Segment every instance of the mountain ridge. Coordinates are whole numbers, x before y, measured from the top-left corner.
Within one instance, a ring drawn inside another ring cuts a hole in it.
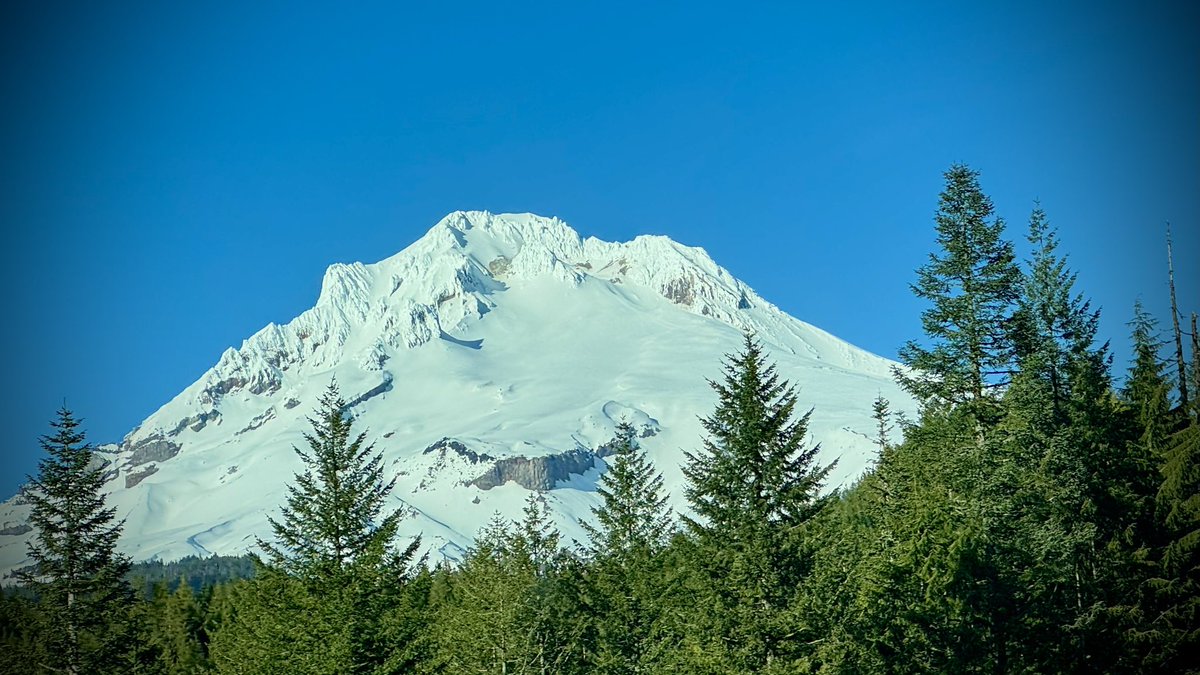
[[[426,533],[430,549],[455,559],[469,543],[479,518],[444,517],[440,510],[485,504],[512,513],[524,489],[551,489],[561,529],[580,537],[579,521],[588,517],[603,459],[598,450],[620,421],[632,421],[645,433],[645,446],[678,494],[680,450],[700,442],[695,416],[706,413],[707,377],[717,377],[721,355],[735,350],[742,331],[754,331],[800,390],[817,385],[830,409],[814,414],[813,430],[854,460],[836,478],[844,483],[867,465],[871,449],[862,443],[872,398],[885,389],[903,410],[906,400],[890,380],[891,363],[782,312],[720,266],[701,248],[683,246],[666,237],[643,234],[624,244],[582,237],[560,218],[461,210],[448,215],[407,248],[376,263],[335,263],[326,269],[315,305],[284,324],[270,323],[220,356],[216,364],[126,435],[120,444],[103,446],[114,501],[128,521],[122,545],[139,559],[213,553],[238,554],[252,547],[254,536],[266,536],[265,517],[280,505],[283,485],[297,467],[289,447],[299,444],[315,391],[336,376],[354,417],[377,433],[390,465],[405,478],[393,504],[409,513],[404,536]],[[0,535],[0,569],[19,565],[17,545],[31,535]],[[0,531],[24,521],[16,496],[0,506]],[[221,493],[230,503],[220,509],[200,498],[209,492]],[[525,458],[572,467],[565,477]],[[466,450],[448,450],[426,453],[441,438]]]

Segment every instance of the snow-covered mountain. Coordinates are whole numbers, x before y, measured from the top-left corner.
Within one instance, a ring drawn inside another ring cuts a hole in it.
[[[110,501],[126,521],[120,547],[136,559],[172,559],[191,554],[243,554],[271,532],[267,520],[284,501],[286,483],[301,466],[295,454],[319,394],[335,376],[357,425],[383,451],[388,469],[399,476],[393,505],[405,510],[401,536],[421,536],[432,557],[458,558],[493,511],[517,518],[528,489],[544,490],[566,540],[585,538],[578,524],[597,502],[595,485],[604,468],[603,447],[621,420],[633,423],[679,509],[683,507],[682,451],[700,446],[699,416],[710,413],[716,399],[705,378],[720,378],[722,355],[739,350],[744,329],[754,330],[783,375],[798,387],[801,406],[814,406],[809,432],[827,460],[840,459],[830,481],[835,485],[856,478],[873,458],[871,401],[880,393],[903,411],[914,407],[889,375],[894,364],[781,312],[715,263],[705,252],[659,236],[642,236],[622,244],[582,238],[562,220],[531,215],[456,211],[403,251],[376,264],[336,264],[327,269],[316,305],[284,325],[270,324],[221,357],[209,371],[129,433],[120,444],[102,447],[109,469]],[[0,570],[26,565],[27,507],[17,495],[0,505]]]

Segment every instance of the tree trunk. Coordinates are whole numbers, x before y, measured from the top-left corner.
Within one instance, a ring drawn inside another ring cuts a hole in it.
[[[1187,371],[1184,358],[1178,308],[1175,287],[1172,254],[1172,247],[1169,222],[1167,228],[1167,244],[1169,283],[1172,319],[1176,352],[1177,371],[1179,383],[1180,403],[1185,413],[1189,408],[1189,401],[1187,381]]]

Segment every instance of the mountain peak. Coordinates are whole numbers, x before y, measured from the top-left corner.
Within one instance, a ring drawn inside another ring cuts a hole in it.
[[[221,355],[212,368],[131,431],[109,457],[111,499],[126,519],[125,550],[136,558],[242,553],[259,537],[270,537],[269,517],[281,502],[286,480],[297,467],[292,445],[303,445],[306,412],[335,375],[353,416],[377,443],[398,478],[395,505],[410,516],[402,530],[448,558],[462,553],[481,522],[495,510],[517,517],[526,489],[548,490],[566,536],[583,537],[577,522],[589,515],[602,462],[600,451],[620,421],[633,421],[674,494],[682,495],[679,448],[693,447],[702,432],[696,420],[712,408],[705,377],[719,377],[721,355],[738,350],[743,329],[754,331],[780,365],[780,374],[800,386],[801,406],[817,405],[809,430],[830,456],[843,456],[833,483],[854,478],[873,454],[869,400],[883,391],[899,410],[907,399],[891,382],[892,363],[854,347],[777,309],[711,259],[705,251],[654,234],[621,243],[582,237],[560,218],[457,210],[405,249],[377,263],[336,263],[326,269],[315,305],[284,324],[271,323]],[[0,538],[0,568],[21,565],[25,538]],[[0,505],[0,529],[23,518],[28,506],[13,500]]]

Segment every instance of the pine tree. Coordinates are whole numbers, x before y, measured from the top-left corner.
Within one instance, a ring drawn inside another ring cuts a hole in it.
[[[930,350],[911,340],[900,352],[901,361],[913,370],[896,372],[897,380],[920,401],[926,404],[982,403],[985,395],[1006,385],[1013,369],[1014,345],[1010,335],[1013,304],[1018,298],[1020,278],[1011,243],[1003,239],[1003,222],[993,215],[993,203],[980,189],[977,172],[957,163],[946,172],[946,189],[942,192],[935,220],[941,254],[931,254],[929,262],[917,270],[918,280],[912,288],[917,297],[933,305],[922,313],[923,330],[933,343]]]
[[[1162,468],[1163,480],[1157,496],[1159,518],[1165,534],[1166,544],[1162,551],[1158,572],[1151,581],[1152,609],[1148,612],[1152,645],[1147,666],[1156,672],[1200,673],[1200,425],[1194,423],[1174,435],[1166,450],[1166,460]]]
[[[697,607],[699,621],[718,622],[710,627],[710,648],[725,652],[723,668],[759,670],[773,668],[796,655],[797,633],[785,620],[788,606],[807,571],[810,557],[804,549],[802,527],[818,514],[825,501],[817,495],[832,465],[822,467],[817,464],[818,447],[803,448],[810,411],[795,419],[796,392],[766,360],[759,342],[746,334],[742,353],[727,356],[724,382],[709,382],[719,397],[714,413],[700,422],[708,434],[699,453],[686,453],[687,499],[697,517],[684,519],[696,542],[695,562],[702,571],[709,604]]]
[[[336,383],[331,383],[319,403],[310,433],[305,436],[309,451],[295,450],[307,466],[290,487],[281,520],[270,519],[278,542],[258,542],[268,556],[242,594],[233,619],[225,623],[213,641],[213,661],[221,672],[365,673],[395,671],[415,652],[409,643],[416,640],[417,625],[399,626],[390,610],[405,598],[405,587],[419,540],[400,551],[392,548],[401,512],[383,515],[383,505],[395,482],[384,482],[381,455],[365,442],[365,432],[355,436]]]
[[[143,615],[140,623],[142,630],[141,642],[148,648],[158,669],[168,673],[193,673],[202,671],[206,667],[205,640],[203,629],[204,610],[189,584],[182,580],[174,592],[169,593],[165,581],[154,584],[151,597],[148,602],[139,603],[139,613]]]
[[[538,492],[529,492],[523,512],[523,518],[517,525],[517,534],[512,545],[512,552],[522,563],[530,565],[539,578],[543,578],[550,574],[558,558],[560,535],[550,520],[548,508],[544,495]]]
[[[64,407],[51,425],[55,433],[41,438],[41,445],[47,456],[40,461],[38,475],[30,478],[23,494],[32,506],[30,521],[38,533],[28,549],[34,564],[19,577],[36,591],[48,626],[44,668],[69,673],[127,672],[131,655],[129,615],[133,600],[132,588],[122,579],[130,566],[129,559],[115,550],[124,521],[115,521],[116,508],[105,508],[103,464],[86,440],[73,413]]]
[[[46,652],[45,620],[33,599],[11,588],[0,588],[0,675],[24,675],[45,671],[44,665],[51,662]]]
[[[815,465],[819,447],[803,448],[810,411],[795,419],[796,397],[794,387],[779,377],[773,364],[768,364],[761,346],[752,335],[745,335],[742,353],[726,356],[724,382],[709,381],[718,396],[717,409],[700,423],[708,433],[700,453],[686,453],[685,477],[690,481],[685,494],[699,519],[684,518],[690,529],[701,535],[745,533],[744,527],[759,527],[772,524],[791,529],[809,520],[822,506],[817,494],[833,464],[823,467]]]
[[[533,493],[528,499],[521,523],[511,524],[498,514],[477,534],[475,543],[467,552],[460,569],[445,576],[446,589],[440,592],[431,631],[435,645],[432,669],[438,672],[473,673],[567,673],[583,659],[580,639],[582,620],[569,611],[575,597],[561,592],[562,569],[566,562],[558,548],[558,534],[550,524],[543,496]]]
[[[885,451],[890,445],[889,433],[893,430],[894,426],[891,420],[890,402],[880,394],[872,403],[872,416],[876,423],[876,433],[875,444],[880,448],[881,452]]]
[[[592,509],[597,524],[581,523],[591,539],[584,549],[589,564],[580,596],[592,621],[594,640],[592,670],[601,673],[644,673],[653,667],[661,648],[659,630],[662,597],[667,586],[668,576],[659,556],[671,533],[672,525],[661,475],[654,469],[641,449],[637,447],[632,426],[622,423],[609,447],[614,452],[598,489],[603,504]]]
[[[1134,350],[1134,358],[1122,393],[1124,399],[1131,407],[1139,439],[1139,444],[1148,461],[1160,456],[1170,429],[1168,418],[1169,406],[1168,394],[1169,388],[1164,372],[1164,366],[1160,354],[1163,344],[1158,335],[1157,321],[1137,301],[1134,310],[1134,317],[1130,323]]]
[[[655,470],[642,450],[637,447],[633,427],[626,422],[617,426],[617,434],[609,446],[613,454],[607,470],[602,477],[597,491],[602,501],[601,506],[591,509],[597,524],[580,523],[591,539],[586,549],[589,557],[620,560],[629,556],[650,553],[661,548],[671,533],[671,520],[661,474]]]
[[[436,605],[432,630],[434,645],[433,669],[437,672],[478,673],[525,673],[529,657],[523,640],[528,600],[534,581],[531,569],[522,574],[509,564],[513,535],[510,524],[497,512],[477,535],[474,543],[466,554],[458,571],[442,571],[445,587]]]
[[[307,467],[294,477],[294,483],[288,486],[287,506],[282,507],[282,520],[269,519],[278,543],[259,542],[270,563],[295,576],[327,580],[337,579],[368,555],[384,553],[395,537],[401,514],[398,510],[383,516],[383,506],[395,483],[395,477],[385,483],[381,455],[365,442],[365,432],[352,437],[352,421],[345,413],[346,402],[341,398],[336,382],[331,382],[319,403],[315,418],[309,419],[313,431],[304,435],[309,450],[294,449]],[[414,541],[409,554],[417,549]]]
[[[1033,255],[1018,303],[1019,308],[1014,322],[1017,326],[1016,347],[1020,373],[1027,386],[1037,382],[1045,391],[1045,410],[1054,424],[1062,424],[1065,420],[1074,382],[1081,368],[1104,368],[1106,348],[1095,349],[1094,345],[1100,313],[1091,309],[1090,303],[1074,290],[1077,275],[1068,269],[1066,257],[1058,254],[1059,242],[1055,231],[1048,223],[1040,205],[1036,205],[1030,217],[1028,240],[1033,248]]]

